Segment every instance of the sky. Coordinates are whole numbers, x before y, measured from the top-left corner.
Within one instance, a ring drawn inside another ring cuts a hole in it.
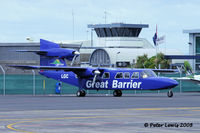
[[[27,42],[26,37],[32,37],[36,43],[40,38],[57,41],[64,41],[73,40],[73,15],[74,17],[74,40],[85,40],[90,37],[89,34],[90,29],[87,28],[87,24],[101,24],[105,23],[105,11],[107,12],[106,23],[118,23],[120,22],[132,24],[149,24],[149,28],[145,28],[141,31],[140,38],[146,38],[151,43],[153,44],[152,38],[155,33],[157,24],[158,30],[158,36],[166,35],[166,48],[174,48],[180,50],[182,53],[187,54],[189,50],[188,49],[189,35],[182,32],[185,29],[200,29],[200,14],[199,10],[200,4],[200,0],[123,0],[125,1],[119,0],[0,0],[0,42]],[[159,47],[165,47],[162,43]]]

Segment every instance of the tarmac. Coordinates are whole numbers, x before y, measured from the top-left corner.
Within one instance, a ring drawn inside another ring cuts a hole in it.
[[[140,133],[159,132],[165,133],[172,132],[200,132],[200,93],[174,93],[174,97],[168,98],[165,93],[155,94],[149,94],[137,94],[127,95],[120,97],[114,97],[107,95],[88,95],[85,97],[77,97],[74,95],[66,95],[58,96],[54,95],[50,96],[36,96],[18,95],[0,96],[0,132],[5,133],[17,133],[21,132],[32,133],[69,133],[73,132],[78,133],[91,133],[98,132],[96,133],[119,132],[136,132]]]

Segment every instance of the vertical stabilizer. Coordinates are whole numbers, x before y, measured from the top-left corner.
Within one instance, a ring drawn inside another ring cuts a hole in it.
[[[49,49],[54,48],[59,48],[61,47],[57,44],[53,42],[48,41],[43,39],[40,39],[40,50],[42,50],[40,51]]]
[[[64,59],[65,58],[51,57],[44,55],[40,55],[40,65],[43,66],[66,66],[66,63]],[[57,44],[46,40],[40,39],[40,51],[46,51],[49,52],[47,51],[53,49],[57,48],[59,48],[61,47]]]

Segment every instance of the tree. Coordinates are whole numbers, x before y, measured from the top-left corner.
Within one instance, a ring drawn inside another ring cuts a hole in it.
[[[154,56],[150,58],[148,58],[147,54],[145,54],[142,56],[138,56],[137,59],[136,68],[150,68],[154,69],[155,67],[158,68],[159,68],[159,63],[162,69],[167,68],[169,68],[169,64],[170,64],[168,60],[164,59],[164,54],[162,53],[158,53],[156,58],[156,56]]]
[[[194,73],[192,71],[192,67],[190,65],[188,61],[184,61],[185,72]]]
[[[144,56],[138,56],[137,59],[136,64],[136,68],[144,68],[144,61],[145,63],[148,59],[147,54],[142,55]]]

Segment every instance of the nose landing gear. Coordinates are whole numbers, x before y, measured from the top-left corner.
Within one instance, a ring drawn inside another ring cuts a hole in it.
[[[173,93],[171,88],[167,93],[168,98],[169,97],[173,97]]]

